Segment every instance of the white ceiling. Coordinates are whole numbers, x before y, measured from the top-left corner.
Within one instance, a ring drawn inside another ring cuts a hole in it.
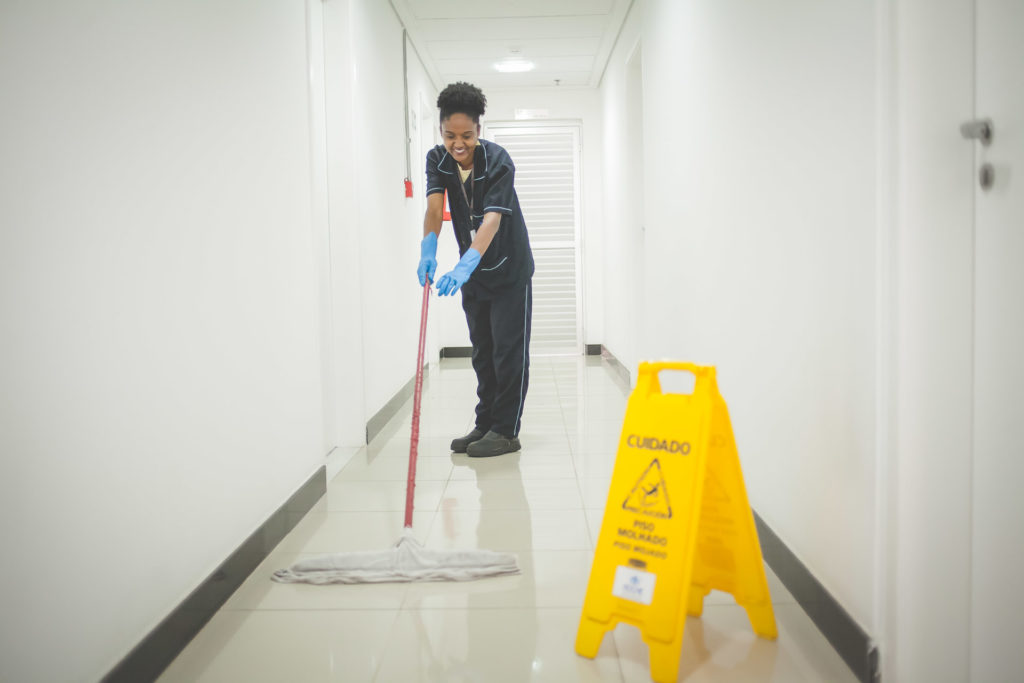
[[[597,86],[614,43],[632,0],[390,0],[408,31],[412,43],[438,88],[455,81],[468,81],[484,89],[518,87]],[[514,49],[520,58],[535,63],[536,69],[526,73],[499,73],[492,65],[511,56]]]

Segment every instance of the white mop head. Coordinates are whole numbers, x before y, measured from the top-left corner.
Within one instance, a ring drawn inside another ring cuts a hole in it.
[[[425,581],[464,581],[495,576],[518,574],[519,570],[515,555],[485,550],[440,550],[426,549],[409,534],[405,534],[389,551],[358,551],[324,556],[297,562],[288,569],[279,570],[274,573],[273,580],[281,583],[342,584]]]

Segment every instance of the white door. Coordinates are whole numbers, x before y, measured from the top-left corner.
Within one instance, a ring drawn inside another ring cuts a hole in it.
[[[993,136],[987,145],[976,141],[976,171],[992,168],[992,186],[985,190],[976,177],[975,212],[975,362],[972,500],[971,681],[1024,681],[1024,3],[1020,0],[976,0],[976,119],[991,119]]]
[[[580,205],[579,200],[580,158],[578,126],[529,126],[496,123],[485,126],[484,137],[508,150],[516,169],[515,186],[529,234],[536,266],[533,282],[533,305],[531,355],[580,355],[583,349],[580,293]]]

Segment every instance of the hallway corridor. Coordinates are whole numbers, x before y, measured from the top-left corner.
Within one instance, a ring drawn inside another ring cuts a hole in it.
[[[647,649],[635,629],[621,625],[606,637],[594,662],[575,656],[573,644],[626,403],[626,390],[605,360],[590,358],[534,358],[522,434],[523,452],[479,461],[449,452],[449,441],[470,428],[476,379],[467,359],[447,359],[431,366],[425,380],[414,530],[425,545],[441,548],[484,548],[517,553],[523,574],[474,582],[319,586],[272,583],[270,573],[304,557],[351,550],[384,550],[401,535],[411,417],[411,401],[366,448],[331,455],[327,494],[234,595],[159,679],[163,682],[258,683],[465,681],[496,683],[648,680]],[[856,680],[773,573],[768,573],[779,631],[777,643],[756,639],[743,612],[728,595],[711,593],[702,619],[688,619],[678,680],[705,682],[843,683]]]

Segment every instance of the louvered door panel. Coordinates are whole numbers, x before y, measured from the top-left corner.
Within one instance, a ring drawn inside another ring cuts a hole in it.
[[[488,127],[487,136],[508,151],[516,167],[515,186],[528,228],[536,266],[533,282],[533,317],[531,355],[576,355],[582,352],[579,288],[579,178],[578,129],[571,127],[509,127],[495,124]]]

